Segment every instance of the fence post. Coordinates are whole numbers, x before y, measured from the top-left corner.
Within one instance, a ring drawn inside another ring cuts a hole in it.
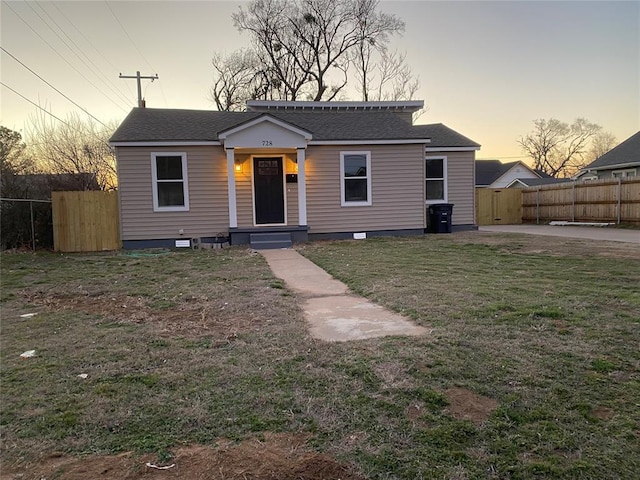
[[[575,180],[572,184],[572,222],[575,222],[575,203],[576,189],[576,185]]]
[[[621,177],[618,177],[617,194],[617,224],[619,225],[621,222]]]
[[[536,204],[536,224],[539,224],[539,212],[540,194],[540,187],[538,187],[536,191],[537,195],[536,194],[536,199],[537,203]]]
[[[29,200],[30,212],[31,229],[32,245],[32,250],[34,251],[36,250],[35,239],[34,217],[33,210],[33,202]]]

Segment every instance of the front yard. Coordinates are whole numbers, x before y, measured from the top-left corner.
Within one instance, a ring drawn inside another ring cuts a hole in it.
[[[139,478],[150,472],[145,462],[175,467],[157,474],[173,478],[373,479],[574,478],[600,479],[635,478],[640,470],[640,258],[637,245],[473,232],[462,234],[393,239],[309,243],[298,250],[359,293],[426,326],[431,333],[422,337],[397,337],[345,343],[326,343],[310,338],[296,296],[271,274],[262,256],[241,248],[209,251],[145,252],[75,255],[15,253],[2,255],[1,410],[2,478]],[[35,349],[35,356],[24,359],[19,354]]]

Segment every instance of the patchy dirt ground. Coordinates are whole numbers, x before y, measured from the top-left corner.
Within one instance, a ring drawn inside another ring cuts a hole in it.
[[[477,424],[480,424],[488,419],[492,412],[498,407],[498,403],[494,399],[480,395],[463,388],[450,388],[444,392],[449,404],[446,411],[455,418],[469,420]]]
[[[43,307],[49,311],[61,311],[65,310],[90,314],[99,314],[120,323],[152,324],[156,332],[164,336],[179,335],[190,338],[206,335],[225,340],[232,340],[238,333],[253,332],[269,319],[247,313],[243,314],[221,315],[226,306],[223,302],[204,297],[186,298],[179,306],[159,310],[151,307],[146,298],[123,295],[79,295],[32,291],[23,291],[23,297],[35,306]]]
[[[163,479],[206,480],[339,480],[365,480],[362,476],[328,456],[311,452],[306,445],[308,437],[303,435],[277,434],[266,433],[262,439],[255,438],[238,443],[221,440],[214,446],[187,446],[176,449],[174,458],[160,464],[150,456],[134,456],[128,453],[112,456],[73,458],[52,455],[35,466],[14,467],[0,473],[0,480],[40,480],[47,479],[74,480],[101,479],[108,480]]]

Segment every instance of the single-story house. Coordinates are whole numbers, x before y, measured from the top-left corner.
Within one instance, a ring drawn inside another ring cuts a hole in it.
[[[633,135],[582,169],[576,176],[577,179],[584,180],[588,180],[614,178],[623,178],[640,176],[640,131]]]
[[[324,238],[361,238],[366,236],[423,234],[428,225],[427,205],[434,203],[453,203],[452,230],[474,229],[474,160],[480,145],[442,124],[412,125],[412,114],[423,107],[423,101],[385,102],[315,102],[249,101],[247,111],[237,112],[134,108],[109,140],[116,153],[118,170],[121,236],[124,248],[166,247],[186,244],[185,240],[208,242],[223,235],[233,244],[256,244],[282,246],[294,241]]]

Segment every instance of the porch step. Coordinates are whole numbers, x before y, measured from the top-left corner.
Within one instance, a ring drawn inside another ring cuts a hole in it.
[[[292,246],[292,241],[291,234],[287,232],[275,232],[273,233],[260,233],[250,234],[250,244],[251,248],[256,250],[265,249],[271,249],[288,248]]]

